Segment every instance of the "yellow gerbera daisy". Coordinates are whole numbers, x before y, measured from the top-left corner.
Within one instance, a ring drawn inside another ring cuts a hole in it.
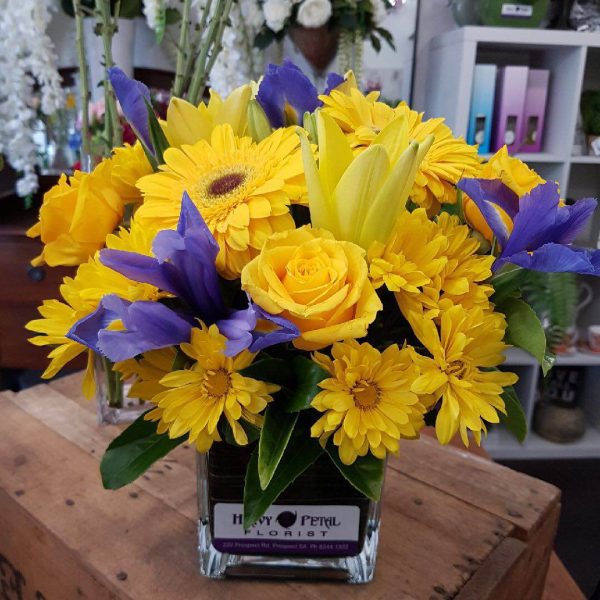
[[[27,330],[41,334],[28,339],[35,346],[55,346],[47,357],[52,360],[42,375],[44,379],[52,378],[69,362],[84,352],[88,353],[86,373],[83,384],[83,390],[86,398],[94,395],[93,351],[65,336],[76,322],[94,311],[103,295],[113,293],[129,301],[157,299],[158,290],[153,286],[132,281],[101,264],[98,253],[92,258],[80,265],[74,278],[66,277],[60,287],[60,294],[63,300],[45,300],[38,310],[43,318],[30,321],[26,326]],[[110,248],[124,250],[150,255],[151,251],[151,243],[156,231],[151,229],[143,228],[133,221],[130,232],[122,228],[118,235],[109,235],[105,243]]]
[[[192,328],[191,343],[180,345],[184,353],[196,362],[188,369],[175,371],[165,375],[159,383],[168,389],[151,399],[158,407],[146,414],[145,419],[158,422],[157,433],[168,432],[170,438],[175,438],[188,434],[190,443],[194,443],[200,452],[207,452],[215,441],[222,441],[217,426],[223,415],[232,430],[236,444],[244,445],[248,443],[248,437],[239,422],[240,418],[255,425],[261,422],[260,414],[272,399],[271,394],[279,390],[279,386],[242,376],[238,371],[252,364],[255,355],[245,350],[233,359],[224,355],[226,339],[214,324],[209,327],[200,322],[201,328]]]
[[[293,128],[278,130],[258,144],[248,137],[236,137],[230,125],[221,125],[214,129],[209,142],[202,140],[192,146],[184,145],[181,149],[169,148],[164,155],[165,164],[161,168],[161,172],[144,177],[137,183],[146,198],[137,213],[137,218],[162,228],[175,226],[179,215],[182,195],[185,190],[198,208],[220,247],[216,263],[221,274],[230,280],[238,277],[246,264],[259,253],[264,242],[272,233],[294,228],[294,222],[289,210],[289,204],[305,194],[304,176],[298,137]]]
[[[504,402],[501,396],[504,387],[514,384],[518,378],[515,374],[492,369],[505,361],[503,352],[507,347],[503,342],[506,326],[503,315],[496,313],[487,313],[477,308],[468,311],[459,305],[442,312],[439,330],[433,320],[423,319],[412,323],[414,331],[432,357],[423,356],[412,350],[413,359],[421,371],[421,375],[412,383],[411,391],[418,394],[433,394],[435,401],[441,400],[441,406],[436,419],[436,434],[441,444],[448,444],[458,431],[464,444],[468,446],[468,430],[472,431],[478,445],[481,440],[481,432],[487,432],[485,422],[499,423],[498,412],[506,413]]]
[[[434,136],[435,140],[418,168],[411,194],[412,200],[419,205],[427,208],[430,214],[438,213],[440,203],[454,203],[456,199],[455,184],[463,177],[476,176],[480,166],[476,146],[470,146],[460,137],[455,137],[442,118],[423,120],[423,113],[412,110],[404,103],[400,103],[394,108],[378,101],[379,92],[372,92],[365,96],[357,88],[349,88],[345,91],[332,90],[329,95],[319,96],[324,105],[322,110],[334,118],[349,137],[356,152],[360,152],[372,143],[379,132],[395,118],[403,115],[409,122],[409,139],[421,142],[430,134]]]
[[[336,342],[332,348],[332,359],[320,353],[314,353],[314,360],[332,376],[318,384],[323,390],[316,395],[311,404],[316,409],[325,414],[311,427],[311,436],[320,438],[323,444],[333,433],[333,442],[338,448],[340,459],[345,464],[351,464],[360,456],[366,455],[369,451],[378,458],[384,458],[388,452],[398,453],[400,438],[415,439],[424,424],[425,407],[410,387],[420,374],[407,348],[401,349],[395,344],[388,347],[382,353],[369,344],[352,341]]]

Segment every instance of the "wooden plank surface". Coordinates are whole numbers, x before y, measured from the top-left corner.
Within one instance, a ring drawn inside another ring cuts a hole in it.
[[[317,600],[340,597],[340,585],[325,584],[216,582],[197,575],[194,451],[181,446],[136,483],[115,493],[101,489],[97,463],[107,443],[118,432],[118,426],[96,426],[94,404],[80,399],[80,374],[19,393],[0,395],[0,486],[10,498],[0,496],[0,506],[11,506],[11,513],[2,510],[1,530],[23,531],[24,524],[36,531],[47,530],[35,547],[36,555],[52,557],[57,551],[66,556],[50,590],[41,587],[48,574],[25,573],[28,591],[38,590],[49,600],[61,589],[73,591],[73,597],[160,598],[265,598],[279,598],[284,594]],[[425,439],[404,445],[401,456],[390,461],[383,502],[381,535],[376,580],[367,586],[344,586],[344,597],[439,599],[454,597],[463,588],[461,599],[467,598],[464,585],[486,566],[515,561],[527,551],[525,532],[539,529],[540,514],[559,506],[555,488],[500,467],[484,465],[482,460],[455,450],[441,449]],[[473,492],[456,488],[448,476],[422,475],[432,467],[430,461],[447,462],[445,469],[473,469]],[[523,486],[526,509],[519,511],[522,517],[507,514],[511,500],[508,492],[494,500],[495,490],[484,485],[499,476],[507,487]],[[17,569],[19,562],[27,564],[31,543],[8,542],[0,540],[0,554],[9,552]],[[79,555],[90,568],[79,574],[74,566]],[[564,585],[566,577],[551,579],[554,591]],[[487,574],[488,587],[495,585],[493,573]],[[96,584],[102,593],[89,596]],[[556,596],[546,595],[544,600],[559,600]],[[422,448],[422,455],[412,447]]]

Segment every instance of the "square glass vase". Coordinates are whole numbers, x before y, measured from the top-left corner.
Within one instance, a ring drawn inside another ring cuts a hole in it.
[[[131,423],[153,406],[140,399],[127,397],[132,384],[122,380],[120,373],[112,370],[113,362],[96,354],[94,364],[96,384],[96,411],[98,424],[108,424]]]
[[[353,583],[367,583],[373,579],[376,559],[380,521],[380,504],[365,497],[346,481],[326,455],[322,456],[290,485],[274,502],[259,521],[247,531],[243,525],[243,495],[245,475],[252,448],[233,446],[218,442],[207,454],[197,454],[198,501],[199,505],[198,542],[201,575],[213,578],[249,578],[331,580]]]

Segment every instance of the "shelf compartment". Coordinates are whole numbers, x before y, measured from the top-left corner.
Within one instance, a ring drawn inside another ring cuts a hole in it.
[[[582,438],[576,442],[565,444],[551,442],[530,431],[525,442],[521,444],[507,431],[497,427],[490,432],[486,440],[482,441],[482,445],[485,449],[495,460],[511,460],[546,459],[550,460],[584,458],[600,458],[600,430],[589,423],[586,431]]]

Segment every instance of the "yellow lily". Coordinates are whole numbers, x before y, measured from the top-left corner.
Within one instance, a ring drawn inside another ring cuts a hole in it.
[[[317,115],[318,149],[318,166],[306,134],[301,134],[301,139],[312,226],[330,230],[338,240],[350,241],[368,249],[373,241],[386,242],[398,217],[405,209],[418,167],[433,142],[433,135],[420,142],[409,142],[409,123],[405,117],[399,117],[390,122],[376,137],[370,147],[355,157],[345,135],[333,118],[320,111]]]
[[[240,137],[246,134],[247,124],[247,112],[252,92],[250,84],[236,88],[224,101],[214,90],[210,90],[210,99],[207,105],[202,101],[197,107],[183,99],[177,98],[172,98],[167,109],[167,118],[163,125],[164,132],[171,146],[180,147],[185,144],[192,145],[201,140],[209,140],[215,126],[226,123],[231,125],[235,134]]]

